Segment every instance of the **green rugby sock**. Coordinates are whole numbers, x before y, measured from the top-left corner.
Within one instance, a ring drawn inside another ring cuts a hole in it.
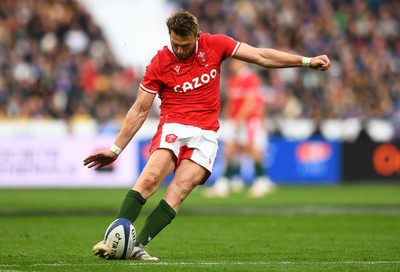
[[[127,194],[118,212],[117,217],[118,218],[125,218],[129,220],[133,223],[137,218],[138,217],[143,206],[146,202],[146,201],[139,192],[134,190],[130,190]]]
[[[225,170],[224,175],[226,178],[231,179],[234,175],[239,173],[239,166],[231,163],[228,163]]]
[[[257,177],[263,176],[265,175],[265,171],[263,166],[261,162],[256,162],[255,165],[255,172]]]
[[[144,226],[142,230],[137,237],[136,246],[140,244],[145,245],[148,243],[163,229],[176,217],[176,213],[166,201],[163,198],[158,205],[147,218],[145,222]]]

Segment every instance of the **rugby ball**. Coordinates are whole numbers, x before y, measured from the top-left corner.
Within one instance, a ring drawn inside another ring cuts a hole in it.
[[[114,259],[126,259],[130,257],[136,241],[136,232],[134,227],[131,222],[127,219],[123,218],[118,218],[110,224],[106,231],[104,238],[104,242],[110,249],[110,254],[109,258]]]

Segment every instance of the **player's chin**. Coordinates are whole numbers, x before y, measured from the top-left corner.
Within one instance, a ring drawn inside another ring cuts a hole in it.
[[[190,57],[185,55],[184,56],[180,55],[182,56],[177,55],[178,59],[182,61],[184,61]]]

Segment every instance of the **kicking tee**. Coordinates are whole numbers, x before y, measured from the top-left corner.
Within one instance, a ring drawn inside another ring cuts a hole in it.
[[[140,84],[141,88],[150,93],[158,94],[161,100],[160,111],[160,125],[167,123],[175,123],[194,126],[207,130],[217,131],[219,127],[218,117],[220,110],[220,69],[222,61],[235,54],[240,44],[241,43],[225,35],[219,34],[213,35],[206,33],[201,34],[197,43],[195,52],[192,56],[185,60],[179,60],[174,54],[170,48],[166,46],[158,52],[147,67],[145,74]]]

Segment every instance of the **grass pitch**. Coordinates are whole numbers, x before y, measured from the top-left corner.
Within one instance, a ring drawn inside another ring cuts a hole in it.
[[[204,199],[198,189],[189,196],[175,220],[149,244],[149,253],[160,258],[159,262],[128,261],[120,260],[104,261],[91,254],[91,246],[101,240],[107,226],[113,220],[127,189],[50,189],[18,190],[6,189],[0,190],[0,271],[286,271],[400,271],[400,185],[343,185],[334,187],[280,187],[274,194],[262,199],[249,199],[244,192],[225,199]],[[135,225],[138,231],[142,227],[145,217],[162,197],[163,189],[149,200]]]

